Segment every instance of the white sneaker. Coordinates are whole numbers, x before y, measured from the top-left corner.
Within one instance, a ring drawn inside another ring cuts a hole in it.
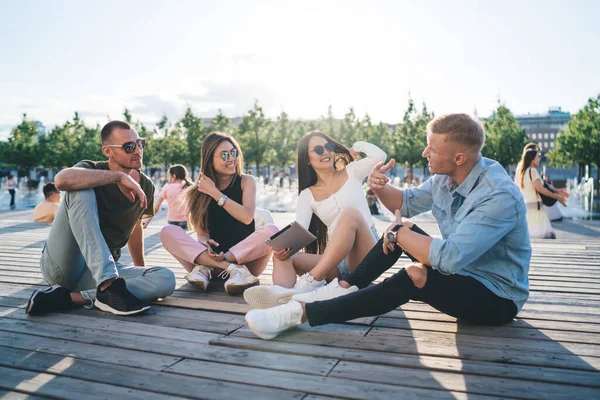
[[[289,303],[275,307],[263,310],[254,309],[249,311],[245,317],[246,322],[251,331],[257,336],[263,339],[268,340],[275,338],[280,333],[286,330],[300,325],[303,313],[303,309],[299,302],[295,301],[290,301]]]
[[[210,280],[212,276],[212,268],[202,265],[196,265],[192,271],[186,274],[184,278],[191,284],[196,287],[204,291],[206,291]]]
[[[348,294],[359,290],[357,286],[352,286],[349,288],[345,288],[339,285],[337,277],[333,281],[326,285],[318,288],[310,292],[296,294],[292,296],[292,300],[293,300],[305,303],[311,303],[317,301],[321,301],[328,300]]]
[[[304,293],[309,292],[326,285],[326,280],[324,279],[320,281],[315,280],[313,276],[308,273],[306,273],[299,278],[294,286],[296,293]]]
[[[228,268],[220,273],[219,277],[225,278],[230,277],[224,284],[225,291],[230,295],[234,295],[242,293],[248,288],[259,285],[259,279],[250,273],[246,266],[242,265],[230,264]]]
[[[312,291],[326,284],[325,280],[317,281],[308,273],[306,273],[298,279],[293,288],[287,288],[276,285],[266,286],[262,286],[250,289],[244,292],[244,298],[246,302],[254,308],[263,309],[274,307],[287,303],[291,300],[293,295]]]

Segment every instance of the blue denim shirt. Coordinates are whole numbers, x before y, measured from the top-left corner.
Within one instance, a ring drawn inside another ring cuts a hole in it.
[[[429,254],[432,267],[444,274],[459,274],[475,278],[499,297],[513,300],[520,312],[529,294],[528,272],[531,255],[531,249],[526,218],[526,207],[520,191],[500,164],[480,155],[477,163],[463,182],[458,186],[447,176],[435,175],[418,187],[403,191],[402,217],[410,217],[431,210],[439,225],[443,239],[436,238],[432,241]]]

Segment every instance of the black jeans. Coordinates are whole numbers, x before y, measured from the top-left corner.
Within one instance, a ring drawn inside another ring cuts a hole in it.
[[[13,189],[8,189],[9,193],[11,197],[10,204],[11,207],[15,206],[15,190]]]
[[[469,323],[485,325],[500,325],[510,321],[517,315],[517,308],[513,301],[499,297],[474,278],[457,274],[445,275],[429,266],[426,285],[421,289],[415,287],[405,269],[386,279],[382,283],[368,287],[369,283],[395,264],[403,251],[396,246],[395,250],[385,255],[382,249],[383,239],[380,239],[348,279],[348,283],[358,286],[361,290],[330,300],[306,304],[306,315],[311,326],[323,325],[329,323],[339,323],[361,317],[381,315],[395,309],[411,300],[423,301],[440,311]],[[428,235],[415,225],[411,230],[426,235]],[[407,255],[414,261],[413,256]]]

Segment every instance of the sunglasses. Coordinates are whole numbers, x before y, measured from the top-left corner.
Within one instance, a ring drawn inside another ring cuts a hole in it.
[[[230,156],[235,159],[238,155],[238,150],[234,148],[229,152],[223,151],[225,152],[220,153],[219,156],[222,160],[226,162],[229,160]]]
[[[314,151],[319,156],[323,155],[325,151],[329,152],[333,152],[336,146],[333,142],[329,142],[324,145],[325,146],[321,145],[316,146],[310,151]]]
[[[143,150],[146,144],[146,139],[144,138],[140,138],[133,142],[127,142],[121,145],[105,145],[108,147],[119,148],[123,148],[124,152],[128,154],[129,154],[133,153],[136,149],[138,147],[142,150]]]

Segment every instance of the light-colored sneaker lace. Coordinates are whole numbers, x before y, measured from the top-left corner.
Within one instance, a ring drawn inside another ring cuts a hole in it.
[[[232,277],[239,273],[241,273],[243,268],[241,267],[236,266],[232,263],[228,268],[219,273],[218,277],[225,279]]]

